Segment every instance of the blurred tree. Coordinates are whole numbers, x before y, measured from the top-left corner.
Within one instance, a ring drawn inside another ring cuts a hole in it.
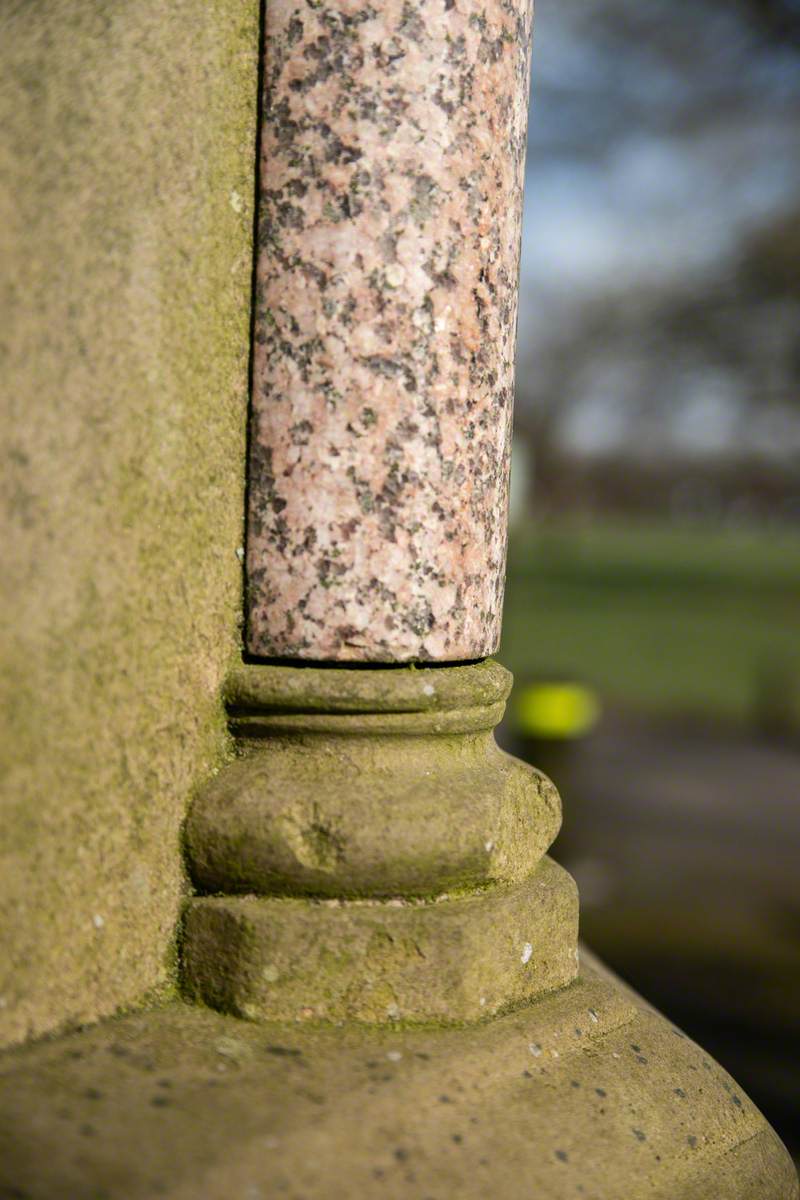
[[[533,120],[518,367],[517,430],[532,446],[534,504],[538,509],[591,508],[715,517],[800,519],[800,0],[657,0],[644,6],[634,0],[542,0],[539,6],[538,86],[534,72]]]
[[[744,7],[774,36],[780,39],[788,39],[800,46],[800,0],[744,0]]]

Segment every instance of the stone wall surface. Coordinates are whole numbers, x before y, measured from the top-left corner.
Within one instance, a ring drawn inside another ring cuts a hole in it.
[[[90,1019],[170,990],[174,971],[174,936],[183,886],[179,832],[191,790],[226,750],[218,687],[239,642],[242,521],[259,6],[252,0],[4,0],[0,9],[0,232],[3,265],[0,334],[3,421],[0,700],[2,706],[0,822],[0,1045]]]
[[[526,137],[531,14],[530,0],[270,0],[266,12],[263,124],[248,527],[249,649],[257,656],[346,661],[456,661],[482,658],[498,648],[503,592],[522,191]]]

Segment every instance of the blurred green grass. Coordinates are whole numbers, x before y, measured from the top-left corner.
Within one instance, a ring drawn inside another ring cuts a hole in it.
[[[660,716],[696,716],[751,724],[768,707],[800,710],[800,537],[787,531],[761,532],[650,524],[626,525],[596,523],[517,527],[510,540],[503,636],[498,658],[521,678],[576,678],[595,686],[603,700],[623,708]]]

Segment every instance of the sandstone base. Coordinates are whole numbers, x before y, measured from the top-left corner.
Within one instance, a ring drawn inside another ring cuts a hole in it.
[[[594,1200],[792,1200],[799,1195],[792,1161],[755,1106],[703,1051],[585,958],[577,982],[508,1016],[462,1029],[399,1029],[251,1023],[181,1004],[111,1021],[87,1031],[9,1053],[0,1063],[0,1197],[36,1200],[64,1197],[232,1200],[366,1200],[371,1197],[458,1200],[558,1200],[579,1195]]]
[[[234,1015],[263,1020],[319,1019],[336,1022],[462,1024],[515,1008],[573,981],[577,972],[578,899],[576,886],[566,871],[547,856],[524,883],[426,903],[402,901],[316,901],[304,899],[242,896],[198,897],[189,901],[184,927],[184,986],[189,997]]]

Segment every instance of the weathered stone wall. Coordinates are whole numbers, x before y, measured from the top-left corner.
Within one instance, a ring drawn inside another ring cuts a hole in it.
[[[176,921],[183,886],[179,831],[190,792],[225,750],[217,686],[239,641],[242,522],[259,4],[248,0],[3,0],[0,16],[0,242],[2,253],[0,344],[3,424],[0,701],[3,711],[0,810],[0,1045],[97,1017],[172,986]]]

